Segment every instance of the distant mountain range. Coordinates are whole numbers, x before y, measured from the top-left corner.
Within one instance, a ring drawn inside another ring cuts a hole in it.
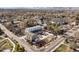
[[[4,7],[2,7],[4,8],[0,8],[0,12],[5,11],[56,11],[69,10],[73,10],[71,11],[78,10],[79,12],[79,7],[16,7],[18,8],[14,7],[8,7],[10,8]]]
[[[30,9],[40,9],[51,10],[79,10],[79,7],[35,7]]]
[[[4,8],[0,8],[1,9],[41,9],[44,10],[42,9],[48,10],[52,10],[50,9],[55,10],[79,10],[79,7],[10,7],[6,8],[8,7],[2,7]]]

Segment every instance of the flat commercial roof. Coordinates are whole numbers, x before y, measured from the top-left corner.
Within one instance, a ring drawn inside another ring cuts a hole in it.
[[[37,25],[37,26],[27,28],[26,27],[25,32],[29,31],[27,32],[32,32],[42,30],[43,26],[41,26]]]

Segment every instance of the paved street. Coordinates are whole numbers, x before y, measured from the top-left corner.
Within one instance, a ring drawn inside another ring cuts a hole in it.
[[[1,31],[2,29],[3,31],[10,39],[15,40],[21,45],[25,48],[25,50],[30,52],[35,51],[42,51],[47,52],[53,50],[57,49],[54,47],[57,47],[61,45],[61,41],[62,43],[64,39],[63,38],[59,38],[55,40],[57,41],[51,42],[51,43],[46,49],[42,48],[38,49],[33,48],[26,42],[24,38],[20,38],[15,35],[7,29],[4,25],[0,24]],[[54,48],[55,48],[56,49],[54,49]]]
[[[29,44],[22,39],[18,39],[20,38],[18,37],[8,30],[4,25],[0,24],[0,29],[3,30],[3,31],[10,39],[15,40],[26,49],[26,51],[32,52],[34,50],[30,49],[30,46],[27,45]]]
[[[61,45],[65,40],[66,39],[62,37],[57,39],[53,42],[51,42],[51,44],[43,51],[48,52],[52,50],[53,51]]]

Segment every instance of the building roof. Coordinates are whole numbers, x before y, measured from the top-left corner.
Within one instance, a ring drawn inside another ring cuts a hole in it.
[[[62,24],[68,21],[67,20],[67,19],[55,18],[51,20],[55,23],[57,23]]]
[[[26,27],[25,32],[29,31],[27,32],[33,32],[37,31],[42,30],[43,26],[41,26],[37,25],[37,26],[27,28]]]

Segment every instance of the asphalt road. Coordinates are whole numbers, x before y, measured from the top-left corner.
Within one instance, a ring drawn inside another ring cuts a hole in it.
[[[31,52],[35,51],[35,52],[39,51],[43,50],[41,51],[47,52],[51,51],[53,49],[58,46],[60,45],[58,44],[62,44],[61,43],[64,39],[61,38],[57,39],[55,40],[57,41],[52,42],[46,49],[42,48],[38,49],[32,48],[31,45],[30,45],[26,42],[24,38],[20,38],[18,37],[13,33],[8,30],[4,25],[0,24],[0,27],[1,29],[10,39],[15,40],[21,45],[25,48],[26,51]]]
[[[51,42],[51,44],[43,51],[47,52],[50,52],[52,50],[53,51],[57,48],[64,42],[65,38],[62,37],[57,39],[53,42]]]
[[[21,45],[25,48],[26,51],[32,52],[33,51],[30,47],[30,46],[27,45],[29,44],[22,39],[18,39],[20,38],[18,37],[8,30],[4,25],[0,24],[0,28],[10,39],[15,40]]]

